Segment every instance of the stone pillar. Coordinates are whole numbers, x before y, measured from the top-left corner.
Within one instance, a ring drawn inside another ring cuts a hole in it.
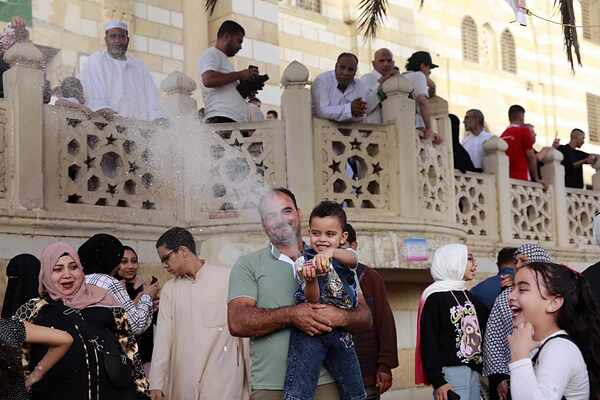
[[[556,240],[556,244],[560,247],[569,247],[569,230],[565,181],[565,173],[564,168],[561,164],[563,157],[562,153],[555,149],[551,149],[547,154],[543,161],[542,174],[542,178],[552,195],[553,209],[552,217],[554,221]]]
[[[594,164],[592,166],[595,170],[596,171],[593,176],[592,179],[592,186],[594,191],[600,191],[600,157],[597,157]]]
[[[511,188],[509,174],[509,161],[506,152],[508,145],[504,140],[497,137],[492,137],[484,143],[484,148],[485,154],[483,168],[485,173],[494,174],[496,179],[496,186],[498,214],[499,239],[501,243],[507,243],[513,240],[512,231],[511,200],[510,192]]]
[[[311,101],[311,93],[308,87],[309,71],[303,64],[293,60],[284,70],[281,81],[284,87],[281,104],[283,130],[286,146],[286,155],[287,183],[290,190],[295,193],[300,207],[306,210],[310,210],[314,206],[316,199],[315,181],[314,176],[313,131]]]
[[[3,76],[4,92],[11,111],[11,125],[9,129],[12,139],[14,154],[12,158],[13,162],[13,196],[12,200],[16,207],[31,209],[42,209],[44,205],[43,146],[43,97],[44,75],[40,65],[42,58],[41,52],[29,41],[15,43],[4,55],[4,60],[12,66]]]
[[[396,176],[397,182],[390,185],[393,191],[392,196],[392,207],[397,214],[404,217],[419,217],[420,208],[418,202],[418,180],[416,143],[418,139],[415,127],[415,102],[407,96],[413,89],[412,82],[398,74],[385,81],[382,88],[388,98],[381,103],[384,123],[391,123],[395,124],[396,142],[392,158],[396,160],[396,170],[402,172],[391,176]]]
[[[197,62],[200,55],[209,45],[208,16],[204,6],[206,2],[195,0],[183,0],[184,55],[184,72],[193,79],[200,79],[197,75]],[[197,94],[197,98],[201,100],[200,94]]]
[[[163,99],[162,104],[166,112],[171,116],[177,116],[190,115],[198,112],[197,101],[191,97],[192,92],[196,89],[197,86],[194,80],[183,73],[178,71],[174,71],[167,76],[161,83],[160,88],[166,95]]]

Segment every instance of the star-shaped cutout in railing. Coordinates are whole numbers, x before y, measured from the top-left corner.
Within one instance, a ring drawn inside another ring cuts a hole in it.
[[[66,118],[66,119],[68,126],[75,127],[81,123],[81,120],[72,118]]]
[[[383,168],[381,166],[379,162],[372,164],[373,170],[373,174],[378,175],[379,175],[382,170],[383,172]]]
[[[95,161],[96,157],[90,157],[89,154],[86,158],[86,160],[84,162],[89,170],[91,168],[93,167],[93,162]]]
[[[105,127],[109,125],[108,124],[103,122],[94,122],[94,125],[98,128],[96,129],[103,130],[104,130]]]
[[[112,134],[106,137],[107,143],[108,145],[112,145],[115,141],[116,143],[117,138],[112,135],[114,134]]]
[[[108,187],[106,192],[112,195],[115,195],[117,192],[117,185],[115,185],[107,184]]]
[[[333,173],[340,173],[340,165],[341,163],[342,162],[333,160],[331,164],[327,167],[331,169]]]
[[[150,210],[151,209],[155,209],[155,203],[148,200],[142,203],[142,208]]]
[[[79,203],[82,197],[82,196],[79,195],[75,193],[74,194],[68,195],[67,198],[67,203]]]
[[[136,163],[134,160],[133,162],[129,161],[129,173],[135,174],[136,172],[139,168],[136,164]]]
[[[231,146],[236,147],[241,150],[241,149],[243,145],[243,143],[239,142],[237,138],[236,138],[232,144],[231,145]]]
[[[363,194],[362,187],[363,186],[356,186],[352,185],[352,192],[357,198],[361,195]]]
[[[352,150],[361,150],[361,147],[362,143],[360,142],[355,138],[354,139],[351,143],[350,141],[351,149]]]

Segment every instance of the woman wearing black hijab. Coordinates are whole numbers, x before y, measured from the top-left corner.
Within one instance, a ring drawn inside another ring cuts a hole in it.
[[[479,169],[475,168],[469,155],[462,145],[459,140],[460,125],[460,121],[458,117],[453,114],[449,114],[449,117],[451,125],[453,148],[454,164],[454,168],[464,173],[468,171],[473,172],[483,172]]]
[[[4,298],[1,315],[2,319],[7,319],[13,316],[16,310],[30,299],[39,297],[38,290],[38,280],[40,269],[40,261],[34,256],[30,254],[20,254],[11,259],[8,264],[6,272],[7,276],[7,286]]]

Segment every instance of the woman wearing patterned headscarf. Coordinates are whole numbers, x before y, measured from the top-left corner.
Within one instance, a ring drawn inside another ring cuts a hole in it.
[[[73,344],[65,356],[32,387],[32,400],[89,400],[108,399],[131,400],[145,397],[144,393],[147,388],[147,381],[143,373],[137,352],[137,345],[131,332],[124,312],[118,305],[114,297],[106,290],[86,283],[80,260],[74,249],[65,243],[56,243],[47,247],[42,253],[39,286],[41,298],[31,300],[20,308],[16,314],[17,318],[44,326],[50,326],[67,331],[73,338]],[[36,374],[38,362],[46,351],[46,346],[33,345],[29,355],[31,373]]]
[[[466,282],[474,279],[477,265],[466,246],[459,244],[450,244],[441,247],[434,254],[431,271],[434,281],[423,293],[419,304],[416,358],[416,383],[431,383],[434,388],[434,400],[452,400],[451,393],[458,394],[462,400],[480,400],[481,347],[483,335],[480,326],[485,326],[486,316],[486,308],[473,297],[466,289]]]
[[[6,274],[8,279],[2,309],[1,318],[9,318],[15,313],[18,308],[29,300],[38,297],[38,279],[40,268],[40,261],[34,256],[30,254],[20,254],[11,259],[8,264]]]
[[[508,298],[512,291],[512,287],[507,287],[498,295],[490,313],[485,333],[483,349],[483,374],[489,378],[490,396],[491,400],[506,400],[509,395],[509,367],[511,356],[508,337],[512,332],[512,314],[508,302]],[[539,245],[531,243],[527,243],[520,246],[515,252],[516,269],[531,262],[551,262],[551,258],[547,251]]]

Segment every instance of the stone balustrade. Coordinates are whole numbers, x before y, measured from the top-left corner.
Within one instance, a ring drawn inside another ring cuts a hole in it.
[[[177,71],[162,81],[163,106],[172,117],[170,126],[118,118],[112,122],[71,109],[41,105],[42,77],[37,50],[30,42],[17,43],[5,57],[13,66],[4,76],[7,99],[0,101],[0,212],[4,235],[40,235],[50,241],[55,237],[81,238],[98,231],[109,230],[128,241],[135,240],[149,248],[160,231],[174,225],[189,227],[200,241],[203,254],[229,264],[239,255],[265,243],[255,208],[262,187],[286,186],[296,193],[300,207],[307,212],[320,199],[330,199],[343,203],[360,236],[362,259],[381,268],[416,270],[426,268],[432,251],[441,244],[453,241],[467,242],[478,255],[491,259],[499,247],[530,241],[540,242],[566,261],[582,262],[600,255],[591,238],[591,219],[600,209],[600,174],[594,175],[594,191],[565,189],[561,154],[555,151],[548,154],[542,171],[547,189],[540,184],[509,180],[505,142],[495,137],[485,144],[484,174],[454,172],[447,102],[439,97],[431,98],[434,129],[445,139],[439,146],[420,138],[415,126],[415,102],[408,96],[412,85],[400,75],[385,82],[383,89],[389,98],[382,103],[384,125],[337,123],[312,117],[308,68],[294,61],[283,72],[282,120],[250,123],[205,125],[194,120],[197,106],[190,94],[197,88],[193,80]],[[201,166],[188,162],[177,138],[184,134],[178,124],[186,119],[196,121],[186,127],[206,136],[207,140],[189,143],[201,154]],[[425,259],[411,258],[410,238],[424,240],[427,252]],[[157,156],[157,142],[162,150]]]

